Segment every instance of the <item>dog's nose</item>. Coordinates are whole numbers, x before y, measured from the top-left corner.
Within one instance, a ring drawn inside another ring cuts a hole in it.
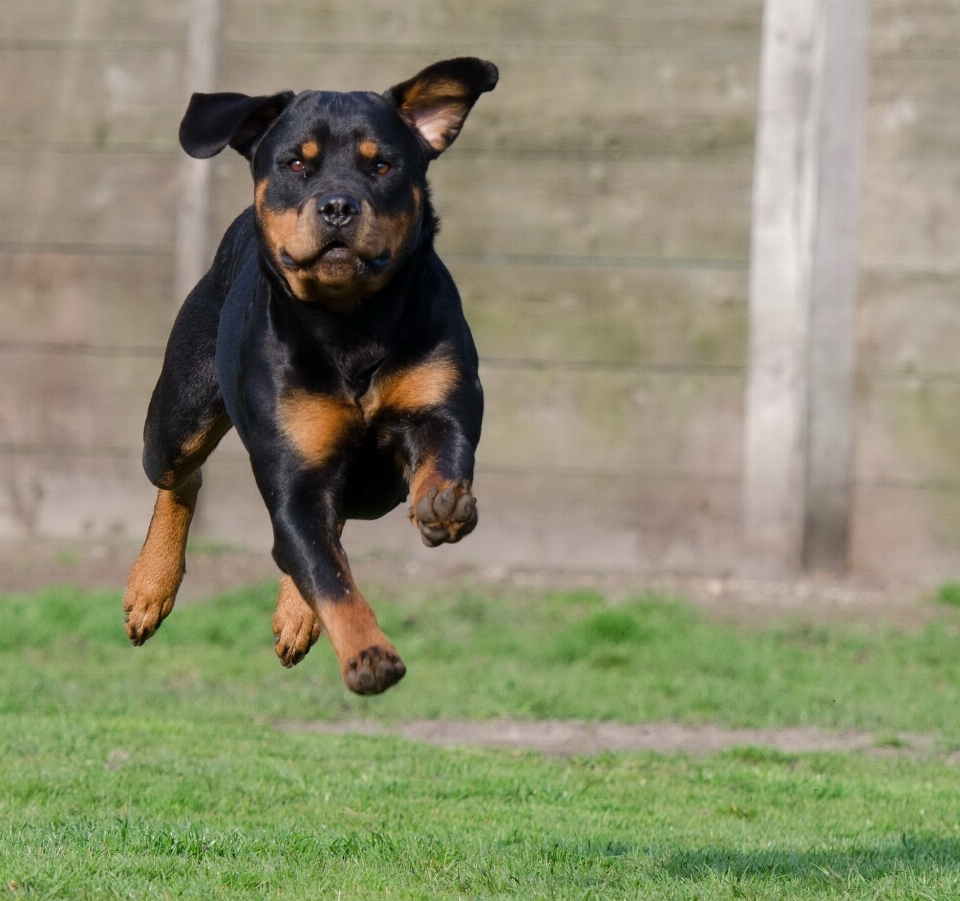
[[[360,205],[358,201],[349,195],[342,193],[333,193],[321,197],[317,203],[318,214],[327,223],[336,228],[342,228],[348,225],[354,218],[360,214]]]

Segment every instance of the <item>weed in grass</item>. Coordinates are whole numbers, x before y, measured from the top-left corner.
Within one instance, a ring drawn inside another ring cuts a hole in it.
[[[936,600],[941,603],[953,606],[960,606],[960,582],[952,581],[942,584],[936,595]]]

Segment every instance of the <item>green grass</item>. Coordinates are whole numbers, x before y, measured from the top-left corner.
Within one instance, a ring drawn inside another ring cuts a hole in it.
[[[61,714],[94,703],[99,714],[192,717],[198,707],[221,720],[267,722],[283,719],[454,717],[487,718],[499,716],[601,719],[641,722],[662,719],[739,726],[817,725],[871,730],[893,736],[902,731],[932,732],[960,747],[960,609],[939,608],[936,621],[912,633],[874,624],[827,627],[790,621],[759,629],[716,623],[686,604],[657,597],[642,597],[612,607],[590,592],[500,593],[466,585],[443,594],[392,596],[388,590],[371,592],[382,624],[406,660],[409,675],[394,689],[377,699],[356,698],[343,689],[331,649],[324,638],[296,669],[285,671],[274,656],[270,623],[276,586],[266,585],[204,603],[179,606],[145,647],[134,650],[125,638],[117,596],[55,589],[31,597],[9,597],[0,602],[0,712]]]
[[[936,595],[936,599],[941,603],[956,606],[960,606],[960,583],[953,581],[942,584]]]
[[[870,899],[953,899],[960,896],[960,780],[948,754],[914,757],[899,752],[906,731],[932,732],[944,752],[960,743],[959,611],[943,606],[930,626],[907,633],[879,625],[818,627],[793,622],[753,629],[714,623],[685,604],[647,596],[613,607],[591,593],[507,594],[466,586],[447,595],[388,595],[376,609],[411,669],[403,684],[379,699],[352,698],[342,689],[329,648],[322,642],[295,671],[284,671],[273,655],[269,624],[274,589],[260,588],[179,609],[143,650],[128,647],[117,596],[59,589],[0,602],[0,898],[283,898]],[[671,720],[746,725],[812,724],[872,729],[888,755],[786,754],[747,748],[707,757],[606,754],[561,761],[526,752],[434,748],[393,738],[292,733],[275,730],[276,720],[361,716],[382,721],[424,716],[477,717],[502,715]]]

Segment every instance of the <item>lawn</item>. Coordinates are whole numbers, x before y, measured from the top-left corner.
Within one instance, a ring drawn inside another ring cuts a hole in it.
[[[960,781],[951,752],[960,745],[960,610],[944,604],[929,625],[907,633],[881,624],[818,626],[789,621],[753,627],[719,623],[679,600],[647,596],[613,605],[584,592],[532,593],[465,585],[440,594],[384,587],[377,613],[410,667],[405,681],[382,698],[356,699],[342,689],[330,649],[322,641],[298,668],[286,672],[273,655],[270,625],[272,585],[180,608],[142,650],[128,646],[117,595],[58,589],[0,600],[0,898],[344,898],[956,899],[960,894]],[[276,722],[350,717],[389,722],[418,717],[486,718],[495,716],[674,721],[742,726],[814,725],[871,731],[885,748],[912,731],[933,735],[935,753],[801,754],[744,748],[704,757],[617,753],[557,760],[532,752],[437,748],[389,737],[295,733],[275,729]]]

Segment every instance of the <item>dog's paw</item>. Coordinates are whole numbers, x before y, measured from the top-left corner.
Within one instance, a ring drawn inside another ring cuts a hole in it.
[[[384,648],[372,646],[349,658],[343,671],[343,680],[348,689],[359,695],[372,695],[381,693],[401,680],[406,672],[406,667],[393,647]]]
[[[183,575],[182,562],[175,566],[154,567],[142,565],[139,559],[131,571],[123,601],[126,634],[135,646],[141,646],[156,632],[162,622],[172,610]]]
[[[322,630],[321,624],[314,611],[293,586],[292,580],[288,585],[286,577],[281,583],[277,606],[273,619],[273,629],[276,653],[283,665],[289,668],[300,662],[318,639]]]
[[[411,510],[411,518],[419,528],[425,545],[433,547],[445,542],[455,543],[473,531],[478,521],[476,502],[467,481],[459,481],[436,487],[431,487]]]

